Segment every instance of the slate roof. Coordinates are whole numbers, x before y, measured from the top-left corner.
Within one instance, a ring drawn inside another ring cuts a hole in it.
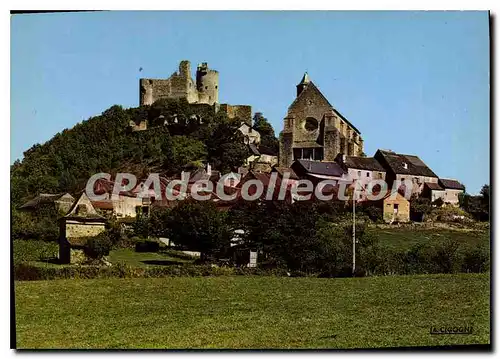
[[[431,190],[444,190],[444,188],[443,188],[437,183],[429,182],[425,182],[425,184],[423,184]]]
[[[344,173],[343,169],[335,162],[325,162],[313,161],[300,159],[294,162],[298,163],[307,173],[320,175],[341,177]]]
[[[258,151],[262,154],[273,156],[277,156],[278,155],[277,151],[276,151],[271,148],[266,146],[260,145],[258,149]]]
[[[439,177],[417,156],[413,155],[399,154],[394,152],[382,150],[376,151],[384,158],[391,171],[397,174],[402,174],[419,176],[434,177]],[[405,162],[407,164],[407,168],[403,167]]]
[[[465,188],[461,183],[456,180],[450,179],[441,179],[440,177],[439,182],[443,188],[444,187],[446,189],[450,189],[465,190]]]
[[[260,153],[256,145],[252,143],[248,145],[249,148],[251,153],[254,155],[260,155]]]
[[[304,94],[310,91],[317,91],[337,115],[342,118],[342,120],[348,124],[354,131],[360,135],[361,134],[359,130],[346,118],[336,109],[334,108],[328,100],[321,92],[318,88],[308,77],[307,87],[298,95],[289,107],[289,110],[302,96],[306,96]]]
[[[58,200],[67,193],[51,194],[40,193],[40,194],[19,207],[17,208],[20,209],[25,209],[38,208],[40,205],[53,203]],[[73,202],[74,201],[74,197],[71,197]]]
[[[385,170],[383,167],[375,158],[371,157],[348,156],[345,157],[344,164],[349,168],[367,170],[385,172]]]

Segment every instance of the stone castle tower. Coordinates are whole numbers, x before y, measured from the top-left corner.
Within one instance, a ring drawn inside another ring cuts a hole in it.
[[[343,116],[333,107],[305,73],[301,81],[297,86],[297,97],[289,107],[287,115],[284,120],[284,127],[280,140],[280,146],[279,165],[283,167],[289,167],[295,159],[304,159],[322,161],[334,161],[335,157],[340,153],[352,156],[359,156],[363,151],[363,141],[358,130]]]
[[[180,62],[178,71],[173,73],[168,79],[151,79],[141,78],[139,82],[139,102],[140,106],[147,105],[152,105],[156,100],[168,98],[174,99],[179,98],[185,98],[189,104],[204,106],[208,105],[213,107],[214,112],[220,111],[227,114],[228,118],[246,122],[250,127],[252,123],[252,110],[250,105],[241,105],[219,104],[219,72],[209,68],[207,63],[201,63],[197,68],[195,80],[191,77],[191,66],[189,61],[185,60]],[[138,124],[131,120],[130,126],[133,131],[142,131],[148,129],[148,122],[144,120]]]
[[[184,60],[180,62],[178,71],[174,73],[167,79],[140,79],[140,105],[150,105],[160,98],[186,98],[189,103],[194,103],[214,105],[218,102],[219,72],[209,68],[206,62],[198,65],[196,73],[196,83],[192,78],[190,61]]]

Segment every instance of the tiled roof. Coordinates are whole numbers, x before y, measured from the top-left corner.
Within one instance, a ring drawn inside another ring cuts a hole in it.
[[[288,172],[289,174],[289,179],[298,180],[299,178],[296,174],[291,168],[283,167],[274,167],[274,170],[278,173],[281,178],[283,178],[285,172]]]
[[[52,203],[58,200],[63,196],[65,195],[65,193],[53,194],[46,194],[42,193],[37,196],[19,207],[19,209],[25,209],[36,208],[41,205],[46,204]],[[71,197],[72,201],[74,201],[74,197]]]
[[[461,183],[456,180],[450,179],[441,179],[440,177],[439,182],[443,188],[447,188],[445,189],[450,189],[465,190],[465,188]]]
[[[341,177],[344,173],[343,169],[335,162],[324,162],[305,160],[301,159],[294,162],[297,163],[308,173],[320,175],[330,176]]]
[[[104,210],[113,210],[113,202],[109,200],[103,200],[101,201],[91,201],[91,202],[94,207],[94,208]]]
[[[382,150],[378,150],[375,156],[377,159],[377,154],[379,154],[384,158],[392,172],[396,174],[403,174],[419,176],[434,177],[438,177],[418,156],[402,154],[398,154],[394,152]]]
[[[429,182],[425,182],[425,184],[423,184],[431,190],[444,190],[444,188],[443,188],[437,183]]]
[[[262,154],[273,156],[277,156],[278,154],[277,152],[269,147],[261,145],[260,145],[258,149],[261,155]]]
[[[375,158],[371,157],[350,156],[346,156],[344,163],[348,168],[357,169],[386,172],[385,170],[379,162]]]

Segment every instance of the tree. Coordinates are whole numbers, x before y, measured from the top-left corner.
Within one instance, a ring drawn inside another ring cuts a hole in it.
[[[482,221],[489,221],[489,210],[490,194],[490,190],[489,185],[485,184],[481,189],[479,196],[473,196],[469,194],[465,193],[459,196],[459,203],[461,208],[470,214],[476,219]]]
[[[181,171],[184,166],[197,162],[201,163],[202,161],[206,160],[207,152],[206,147],[203,142],[193,138],[185,136],[173,136],[171,144],[171,148],[172,156],[170,160],[169,167],[172,172],[177,172]]]
[[[430,201],[428,198],[418,197],[416,195],[412,195],[410,202],[410,215],[412,219],[416,221],[423,221],[426,215],[430,214],[432,210],[432,206]]]
[[[208,161],[217,169],[224,172],[232,171],[241,166],[249,155],[249,152],[244,142],[243,134],[238,129],[238,122],[229,120],[224,114],[219,113],[215,123],[214,122],[210,137],[206,142]]]
[[[260,144],[270,148],[277,152],[279,151],[279,140],[276,138],[274,130],[272,126],[264,116],[261,112],[256,112],[253,118],[253,128],[259,132],[261,136],[261,140]]]
[[[184,200],[171,211],[166,224],[169,233],[169,237],[174,243],[182,246],[189,250],[201,252],[201,256],[202,260],[207,258],[207,256],[223,256],[230,245],[231,234],[227,222],[226,213],[219,211],[213,202],[207,201],[194,201]]]

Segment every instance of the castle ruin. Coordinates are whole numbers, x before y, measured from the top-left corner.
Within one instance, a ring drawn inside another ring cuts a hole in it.
[[[207,104],[214,107],[214,111],[224,111],[230,119],[238,118],[251,126],[252,114],[251,106],[247,105],[232,105],[219,103],[219,72],[209,68],[207,63],[202,63],[197,66],[195,81],[191,75],[191,65],[189,61],[185,60],[180,62],[178,71],[173,73],[168,79],[148,79],[144,78],[140,79],[140,89],[139,102],[140,106],[147,105],[151,105],[157,100],[166,98],[171,99],[185,98],[191,104]]]

